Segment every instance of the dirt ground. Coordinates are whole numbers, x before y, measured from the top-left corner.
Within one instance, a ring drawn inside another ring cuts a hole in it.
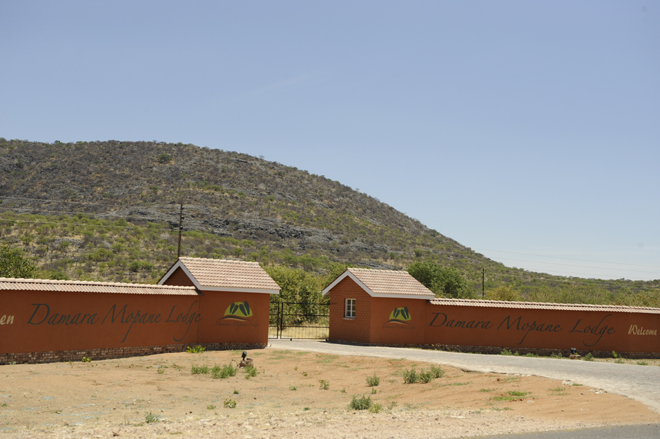
[[[405,370],[429,370],[432,365],[405,360],[362,357],[349,357],[303,352],[266,349],[248,352],[256,367],[257,375],[246,379],[247,374],[242,369],[230,378],[213,378],[212,373],[192,373],[193,367],[235,365],[241,360],[239,351],[219,351],[196,354],[180,353],[102,361],[0,366],[0,437],[152,437],[156,436],[215,437],[280,438],[293,436],[406,438],[423,437],[460,437],[636,423],[660,423],[660,414],[633,400],[574,383],[529,376],[473,373],[442,365],[444,376],[425,384],[404,384]],[[354,396],[369,398],[377,406],[371,410],[353,410],[349,406]],[[370,388],[367,377],[379,377],[379,385]]]

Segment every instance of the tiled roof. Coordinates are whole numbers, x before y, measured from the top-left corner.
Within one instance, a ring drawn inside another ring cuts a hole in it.
[[[218,259],[181,257],[179,260],[196,280],[201,287],[208,287],[242,289],[269,290],[279,291],[280,287],[257,262],[252,262]]]
[[[35,279],[10,278],[0,278],[0,290],[48,291],[59,292],[111,293],[122,294],[177,295],[197,295],[198,293],[194,287],[150,285],[144,284],[114,283],[100,282],[74,281]]]
[[[373,296],[383,297],[392,296],[401,296],[414,297],[426,299],[435,297],[435,295],[407,272],[403,271],[351,268],[348,268],[347,271],[325,289],[324,294],[328,291],[341,280],[348,275],[352,275],[351,277],[358,280],[363,286],[367,288],[367,292]]]
[[[564,311],[591,311],[614,312],[643,313],[660,314],[660,308],[626,306],[604,305],[577,304],[557,303],[529,302],[463,299],[438,298],[429,301],[433,305],[456,306],[487,307],[492,308],[527,309],[559,310]]]

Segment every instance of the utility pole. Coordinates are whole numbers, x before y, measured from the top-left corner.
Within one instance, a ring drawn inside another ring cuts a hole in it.
[[[482,267],[482,298],[485,298],[485,267]]]
[[[180,257],[181,251],[182,229],[183,215],[183,204],[180,204],[180,216],[179,225],[178,242],[177,259]]]

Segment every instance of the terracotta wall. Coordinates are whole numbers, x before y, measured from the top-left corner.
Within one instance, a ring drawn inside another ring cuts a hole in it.
[[[414,299],[372,298],[371,313],[372,318],[371,331],[371,342],[402,345],[413,345],[424,339],[425,325],[425,310],[426,300]]]
[[[591,311],[545,310],[510,308],[491,308],[435,305],[427,304],[424,344],[442,344],[476,346],[495,346],[511,348],[533,348],[566,349],[573,347],[582,350],[629,352],[660,352],[660,335],[656,335],[660,329],[660,314]]]
[[[330,320],[329,339],[337,341],[350,341],[366,343],[371,342],[371,297],[359,286],[350,278],[346,277],[330,291]],[[352,298],[356,299],[356,317],[352,319],[344,317],[344,313],[345,299]]]
[[[0,291],[0,360],[15,354],[49,352],[49,356],[35,356],[47,361],[51,358],[60,358],[62,352],[71,351],[93,350],[103,358],[101,350],[111,352],[115,358],[122,349],[128,357],[138,347],[155,352],[151,347],[202,344],[210,347],[241,344],[246,345],[267,345],[270,294],[246,293],[208,292],[196,296],[178,295],[154,295],[34,291]]]
[[[0,353],[15,353],[161,345],[177,343],[194,343],[197,338],[197,326],[202,317],[199,313],[200,296],[180,296],[35,291],[34,291],[1,291],[0,296],[0,321],[3,315],[13,316],[11,324],[0,325]]]
[[[181,286],[195,286],[193,282],[183,270],[180,266],[172,274],[164,283],[164,285]]]
[[[620,312],[549,310],[510,308],[432,305],[427,300],[405,299],[373,298],[363,291],[351,280],[347,278],[330,291],[331,299],[330,340],[383,345],[453,346],[478,347],[477,351],[484,351],[483,347],[507,348],[524,352],[534,352],[538,350],[561,350],[565,352],[571,348],[576,348],[581,352],[660,353],[660,314]],[[343,299],[349,297],[358,298],[357,317],[354,322],[343,318]],[[368,331],[363,330],[369,318]],[[363,309],[368,310],[361,315]]]
[[[203,343],[267,343],[268,337],[268,331],[270,295],[261,293],[235,293],[202,291],[200,305],[200,313],[203,317],[199,324],[198,335],[198,342]]]

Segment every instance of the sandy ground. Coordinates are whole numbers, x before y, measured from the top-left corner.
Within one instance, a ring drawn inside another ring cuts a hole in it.
[[[580,428],[621,424],[660,423],[660,415],[631,399],[572,383],[530,376],[473,373],[443,366],[444,376],[425,384],[404,384],[403,371],[409,369],[430,369],[431,365],[409,361],[366,357],[345,357],[315,353],[267,349],[248,353],[254,360],[258,374],[248,379],[242,369],[234,377],[214,379],[211,374],[191,374],[193,366],[221,366],[240,361],[240,351],[168,354],[106,361],[0,366],[0,437],[152,437],[156,436],[269,438],[300,437],[376,437],[380,438],[465,437],[495,434]],[[380,412],[358,411],[348,408],[353,396],[368,397],[380,406]],[[366,378],[375,375],[381,380],[378,386],[368,387]]]

